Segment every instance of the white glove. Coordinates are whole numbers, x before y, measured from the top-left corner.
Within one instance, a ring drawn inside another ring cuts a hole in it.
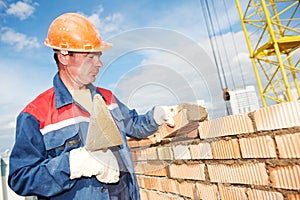
[[[116,158],[113,154],[109,149],[105,152],[101,150],[92,152],[88,151],[83,147],[75,149],[70,151],[69,159],[70,167],[70,179],[73,179],[83,177],[90,177],[95,175],[97,179],[101,182],[106,183],[114,183],[119,181],[119,175],[120,175],[118,163]]]
[[[155,106],[154,111],[154,116],[153,114],[154,119],[158,125],[163,125],[161,124],[166,123],[168,126],[173,127],[175,126],[175,122],[173,118],[177,113],[178,115],[179,109],[178,105],[174,106]]]

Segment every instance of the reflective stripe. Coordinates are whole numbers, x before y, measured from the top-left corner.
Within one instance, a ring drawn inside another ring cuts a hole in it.
[[[117,103],[113,103],[109,105],[107,105],[107,106],[109,110],[112,110],[118,107],[118,104]]]
[[[52,124],[50,124],[46,126],[42,129],[40,130],[43,135],[44,135],[52,131],[58,130],[65,127],[76,124],[82,122],[90,122],[90,118],[89,117],[79,116],[77,117],[68,119]]]

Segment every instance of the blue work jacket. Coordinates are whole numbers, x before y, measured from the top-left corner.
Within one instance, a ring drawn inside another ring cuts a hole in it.
[[[67,88],[63,83],[58,74],[56,74],[53,81],[53,87],[41,94],[34,100],[26,106],[24,110],[20,113],[17,119],[16,136],[15,142],[10,157],[8,183],[12,190],[18,194],[24,196],[36,195],[38,199],[67,200],[75,199],[82,200],[109,200],[108,185],[98,181],[94,176],[90,178],[86,177],[70,180],[69,151],[84,145],[89,122],[90,113],[77,103],[73,99]],[[158,125],[153,118],[153,109],[143,115],[139,115],[135,110],[131,110],[117,99],[109,90],[102,89],[91,84],[87,86],[91,91],[92,96],[98,93],[103,97],[119,129],[123,139],[123,144],[118,148],[119,154],[130,175],[131,179],[128,183],[130,196],[132,200],[136,200],[140,199],[138,185],[134,170],[131,154],[127,142],[126,137],[141,138],[149,136],[157,130]]]

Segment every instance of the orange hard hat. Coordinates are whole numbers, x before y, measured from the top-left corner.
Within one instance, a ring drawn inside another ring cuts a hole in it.
[[[49,47],[54,49],[67,51],[78,52],[97,52],[108,49],[112,47],[112,45],[103,41],[102,40],[94,25],[85,17],[79,14],[75,13],[65,13],[55,19],[51,24],[48,30],[48,35],[44,42],[45,45]]]

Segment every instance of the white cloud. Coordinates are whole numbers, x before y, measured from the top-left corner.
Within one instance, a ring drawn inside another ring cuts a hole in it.
[[[24,49],[28,49],[37,48],[41,47],[41,46],[36,37],[29,37],[24,34],[16,32],[13,29],[5,27],[0,29],[0,40],[5,43],[15,46],[17,51],[20,51]]]
[[[203,48],[203,44],[210,44],[204,38],[200,45],[186,36],[175,31],[159,28],[145,28],[128,31],[111,38],[111,42],[115,44],[115,48],[105,53],[105,63],[112,63],[112,66],[117,66],[122,67],[132,60],[136,60],[136,57],[131,57],[132,54],[138,54],[137,58],[143,58],[140,63],[131,64],[131,71],[124,72],[115,87],[117,96],[126,104],[139,110],[144,110],[151,105],[160,104],[166,104],[171,105],[180,102],[195,102],[200,99],[204,99],[207,103],[211,102],[215,105],[209,107],[214,109],[220,105],[218,101],[222,101],[222,93],[215,67],[213,61]],[[112,67],[108,64],[107,68]],[[121,68],[115,70],[123,70]]]
[[[104,19],[103,30],[104,28],[104,33],[115,32],[115,31],[119,31],[120,24],[122,24],[123,20],[123,16],[119,13],[114,13],[114,14],[109,16]]]
[[[163,104],[172,105],[182,102],[191,102],[196,103],[197,100],[205,98],[206,102],[211,100],[210,93],[214,93],[211,82],[214,79],[210,78],[214,73],[211,71],[216,71],[211,66],[210,58],[204,55],[194,55],[198,58],[192,56],[194,51],[200,54],[201,50],[195,48],[187,47],[183,50],[190,56],[182,55],[178,55],[173,52],[165,52],[161,50],[142,50],[133,52],[130,54],[139,54],[144,58],[139,65],[134,67],[129,71],[125,72],[120,78],[114,88],[116,95],[128,106],[136,109],[142,113],[154,105],[159,105]],[[128,56],[130,57],[130,55],[124,55],[124,60]],[[123,58],[119,58],[121,64]]]
[[[8,9],[6,11],[7,14],[16,16],[20,18],[20,20],[24,20],[31,16],[34,12],[35,11],[35,7],[33,7],[37,5],[37,3],[33,4],[32,4],[30,0],[28,1],[19,1],[16,3],[10,4]]]
[[[222,96],[221,86],[218,79],[217,69],[213,61],[213,57],[208,38],[202,38],[201,44],[196,44],[183,35],[163,29],[140,29],[126,32],[112,39],[112,43],[116,44],[116,48],[112,49],[106,56],[112,52],[120,50],[116,55],[122,67],[122,62],[126,63],[126,59],[122,61],[123,58],[135,53],[140,55],[143,59],[135,68],[123,74],[115,88],[118,96],[127,104],[133,108],[137,108],[144,111],[150,105],[162,103],[167,104],[175,104],[178,96],[181,101],[193,101],[204,98],[210,109],[211,108],[215,110],[225,108]],[[236,33],[227,33],[216,38],[219,42],[218,48],[222,53],[222,57],[227,81],[231,80],[231,75],[237,86],[243,86],[239,63],[241,64],[243,76],[247,75],[246,79],[255,85],[255,79],[243,33],[242,31]],[[228,61],[231,66],[231,72],[228,68],[226,59],[223,52],[226,51],[228,56]],[[234,43],[235,42],[237,46],[237,51],[235,51]],[[128,45],[127,41],[136,41]],[[221,36],[224,41],[224,45],[222,45]],[[231,84],[229,89],[235,89]],[[236,40],[233,42],[232,37]]]
[[[123,15],[119,13],[114,13],[105,17],[106,18],[102,18],[101,15],[103,13],[104,9],[101,5],[96,12],[91,15],[86,17],[95,25],[101,35],[108,33],[112,34],[113,33],[120,31],[121,24],[123,23],[124,19]]]
[[[211,38],[215,49],[213,53],[209,39],[203,40],[202,44],[203,46],[211,57],[213,59],[214,52],[220,69],[220,75],[223,76],[223,70],[229,87],[229,88],[233,89],[239,88],[244,86],[243,79],[247,80],[245,84],[247,85],[252,84],[250,85],[256,84],[252,66],[251,61],[249,57],[249,53],[245,39],[243,31],[239,31],[234,33],[230,32],[224,33],[226,34],[216,36]],[[215,47],[217,43],[217,48]]]
[[[17,116],[17,114],[19,111],[12,109],[10,109],[10,113],[7,111],[9,114],[1,114],[0,117],[0,121],[1,119],[0,124],[1,130],[8,129],[14,129],[15,127],[16,120],[15,122],[15,120]],[[3,109],[2,112],[5,112]],[[10,114],[12,113],[14,113],[14,114]]]

